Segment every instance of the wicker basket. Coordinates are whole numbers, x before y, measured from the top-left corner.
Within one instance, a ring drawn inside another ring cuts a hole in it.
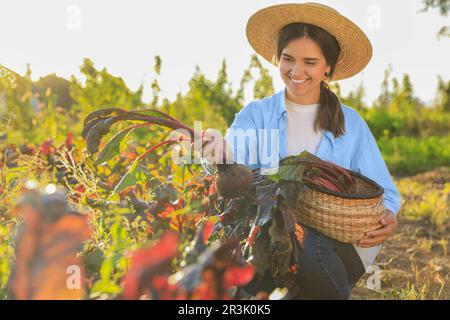
[[[365,232],[381,228],[378,222],[383,215],[384,211],[383,197],[384,189],[372,180],[356,172],[348,170],[356,182],[356,194],[351,195],[339,193],[318,187],[311,187],[306,191],[299,194],[295,211],[296,218],[301,223],[313,228],[322,233],[341,242],[350,243],[354,243],[363,238]]]

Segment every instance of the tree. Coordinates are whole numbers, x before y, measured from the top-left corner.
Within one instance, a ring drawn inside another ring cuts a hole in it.
[[[227,122],[224,118],[225,109],[229,108],[236,109],[231,97],[227,96],[226,92],[222,92],[225,88],[224,79],[219,79],[225,77],[220,71],[218,81],[223,83],[221,85],[206,78],[197,65],[196,70],[189,82],[189,91],[184,95],[178,93],[177,98],[172,102],[166,103],[164,107],[165,111],[168,111],[171,115],[187,124],[192,126],[195,121],[202,121],[202,128],[205,129],[209,127],[218,129],[224,131],[227,126]]]
[[[363,100],[365,95],[365,89],[362,81],[356,89],[351,91],[345,96],[341,93],[341,89],[339,83],[335,82],[329,85],[331,90],[335,93],[341,102],[342,103],[355,109],[363,116],[367,108],[367,106]]]
[[[50,88],[52,93],[56,96],[56,106],[60,106],[69,111],[73,103],[74,102],[70,95],[70,82],[63,78],[57,76],[54,73],[49,75],[42,77],[37,81],[33,83],[35,88],[35,91],[39,92],[41,96],[45,94],[46,90]]]
[[[439,75],[438,80],[438,86],[436,100],[438,109],[439,109],[445,112],[450,112],[450,81],[444,81]]]
[[[450,11],[450,0],[423,0],[425,7],[420,11],[424,12],[428,11],[430,9],[435,9],[435,8],[439,9],[440,15],[445,17],[447,16],[449,11]],[[450,27],[448,26],[442,26],[438,33],[438,37],[450,37]]]
[[[222,65],[218,73],[216,81],[212,81],[206,78],[197,65],[196,70],[189,82],[189,90],[184,96],[179,93],[175,101],[172,104],[167,101],[163,102],[163,108],[174,116],[191,125],[197,120],[203,122],[203,130],[207,127],[216,128],[223,131],[230,125],[234,119],[235,114],[243,107],[244,101],[244,85],[249,81],[245,79],[241,80],[241,85],[235,94],[232,89],[232,85],[228,78],[226,59],[222,61]]]
[[[386,108],[392,98],[392,94],[390,93],[389,88],[390,76],[392,72],[392,66],[388,64],[388,68],[384,71],[384,78],[381,85],[381,92],[380,94],[374,103],[374,107],[379,109],[382,108]]]
[[[251,57],[250,69],[256,69],[259,73],[259,79],[256,79],[254,86],[254,91],[253,89],[255,99],[260,99],[274,94],[273,81],[269,73],[268,69],[264,68],[258,58],[256,54]]]
[[[74,102],[74,110],[82,114],[87,114],[95,110],[106,107],[118,107],[126,109],[134,109],[142,106],[142,101],[143,87],[142,85],[134,92],[128,88],[122,78],[111,75],[105,67],[99,71],[94,66],[93,62],[89,59],[84,59],[83,63],[79,70],[85,77],[84,83],[72,76],[70,83],[70,94]]]
[[[159,94],[161,91],[157,77],[152,81],[151,86],[153,98],[151,103],[150,104],[151,107],[154,108],[158,105],[159,99]],[[154,69],[157,76],[160,76],[161,72],[162,64],[163,63],[159,55],[155,56],[155,60]]]

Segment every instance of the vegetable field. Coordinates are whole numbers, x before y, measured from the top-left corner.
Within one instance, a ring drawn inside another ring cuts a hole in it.
[[[294,223],[290,224],[292,239],[287,239],[273,227],[270,232],[279,242],[268,252],[254,246],[256,238],[264,233],[256,222],[261,216],[250,214],[280,207],[269,203],[272,198],[269,188],[259,190],[257,203],[244,204],[219,197],[214,178],[198,163],[177,163],[172,160],[170,146],[189,141],[167,135],[170,129],[183,129],[190,133],[195,121],[202,121],[203,129],[216,128],[223,133],[248,99],[258,99],[273,93],[272,79],[257,57],[253,56],[237,90],[232,90],[224,60],[215,80],[207,79],[198,68],[189,83],[189,90],[172,101],[164,98],[157,77],[152,81],[153,100],[149,102],[142,101],[143,87],[133,92],[122,79],[96,67],[91,60],[86,59],[80,67],[83,78],[62,79],[53,74],[32,82],[30,67],[24,76],[2,67],[0,92],[0,299],[295,299],[295,293],[288,285],[250,297],[238,290],[252,280],[259,268],[268,268],[288,281],[296,271],[287,253],[280,250],[284,242],[297,243],[299,247],[289,247],[290,252],[301,249],[302,229]],[[395,236],[387,241],[370,272],[359,280],[352,299],[450,299],[449,234],[450,230],[450,81],[439,78],[436,99],[428,104],[417,99],[407,74],[401,79],[392,78],[388,69],[377,100],[371,106],[365,103],[363,86],[343,96],[337,83],[333,88],[343,103],[356,109],[367,122],[402,195],[402,208],[399,214],[399,228]],[[338,190],[352,188],[346,177],[333,177],[334,185],[313,176],[315,183]],[[161,57],[155,57],[154,69],[158,76],[163,71]],[[280,264],[272,265],[267,258],[268,253],[278,255]],[[227,228],[234,219],[245,222],[234,229]],[[255,265],[254,256],[268,265]]]

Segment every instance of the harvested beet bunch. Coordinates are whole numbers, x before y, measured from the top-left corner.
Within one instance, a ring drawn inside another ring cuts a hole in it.
[[[279,171],[275,174],[268,177],[274,182],[287,181],[296,182],[307,186],[316,188],[320,190],[325,190],[347,195],[354,194],[356,190],[355,180],[347,170],[331,162],[323,160],[305,151],[299,155],[288,157],[281,161]],[[243,165],[232,164],[234,165],[219,164],[216,176],[216,187],[219,194],[225,198],[233,198],[245,195],[251,187],[253,174],[248,168]]]
[[[296,222],[292,209],[295,204],[298,193],[303,188],[302,184],[290,181],[274,181],[265,175],[261,175],[259,170],[252,171],[251,187],[244,192],[231,194],[232,198],[228,197],[218,197],[216,208],[220,219],[215,230],[224,234],[226,238],[234,237],[238,240],[240,253],[244,259],[255,265],[257,278],[261,278],[267,273],[271,274],[277,286],[288,288],[290,292],[296,292],[294,279],[296,273],[298,261],[297,260],[298,254],[301,249],[302,229]]]
[[[306,151],[296,156],[291,156],[282,160],[280,164],[280,169],[276,176],[272,179],[278,180],[295,181],[313,187],[343,194],[351,194],[355,193],[356,189],[355,181],[349,171],[334,163],[322,160],[321,159]]]
[[[285,158],[282,162],[278,173],[268,177],[275,182],[284,181],[292,181],[320,189],[348,195],[356,193],[356,186],[355,181],[347,170],[331,162],[324,161],[305,151],[298,156]],[[217,164],[216,183],[216,187],[218,194],[225,198],[233,198],[245,195],[251,188],[253,172],[245,166],[238,164],[226,165],[228,164]]]
[[[302,225],[306,225],[342,242],[353,243],[363,237],[364,232],[378,228],[378,221],[384,210],[382,194],[384,190],[373,181],[362,175],[321,159],[305,151],[299,155],[287,157],[281,160],[278,172],[272,175],[261,175],[258,169],[254,171],[251,188],[240,195],[236,192],[233,199],[219,199],[220,217],[220,224],[226,236],[234,236],[238,238],[244,258],[251,260],[256,265],[256,277],[262,277],[269,272],[277,286],[290,288],[290,292],[297,292],[295,277],[298,267],[298,254],[302,249],[302,243],[304,234]]]
[[[126,182],[128,176],[132,175],[137,168],[138,162],[146,156],[163,146],[167,146],[178,143],[182,141],[193,141],[198,138],[194,130],[168,114],[156,109],[134,110],[130,111],[118,108],[105,108],[93,112],[85,118],[82,136],[86,141],[87,149],[90,154],[94,154],[98,152],[96,163],[99,164],[110,160],[119,155],[120,151],[120,143],[131,131],[143,127],[157,126],[168,128],[170,132],[177,130],[183,130],[188,135],[177,138],[173,138],[162,141],[151,147],[137,158],[127,173],[118,184],[114,191],[119,192],[127,186]],[[248,191],[251,186],[252,173],[249,169],[242,165],[234,164],[219,164],[216,176],[216,187],[220,195],[227,198],[232,198],[243,194]],[[112,137],[98,153],[101,139],[110,131],[113,124],[126,121],[131,121],[134,123],[122,130]],[[210,141],[203,141],[202,145],[204,146]]]

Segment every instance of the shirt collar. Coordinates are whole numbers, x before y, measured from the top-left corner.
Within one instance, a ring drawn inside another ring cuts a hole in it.
[[[283,119],[285,120],[287,116],[285,93],[286,88],[282,88],[284,89],[280,91],[276,94],[277,107],[277,111],[278,119],[279,121]],[[323,134],[327,137],[333,147],[334,147],[335,142],[335,138],[332,132],[325,130],[323,130]]]

